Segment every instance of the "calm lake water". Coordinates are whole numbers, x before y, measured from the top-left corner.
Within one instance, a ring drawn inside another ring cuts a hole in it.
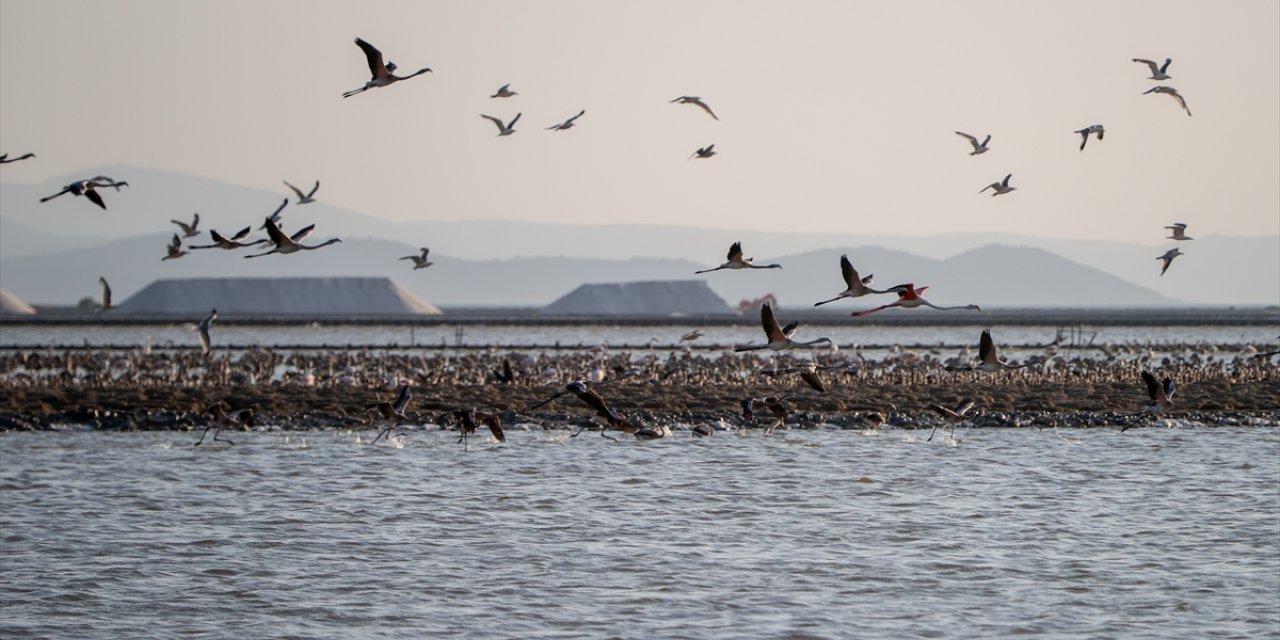
[[[273,432],[231,434],[237,445],[190,446],[199,434],[56,432],[0,434],[0,634],[7,638],[836,638],[1275,638],[1280,636],[1280,429],[1162,428],[1131,430],[959,430],[958,440],[890,429],[876,435],[833,430],[718,435],[695,441],[685,433],[655,442],[610,441],[591,433],[570,440],[565,432],[509,431],[505,446],[475,438],[468,453],[447,432],[418,433],[390,446],[362,444],[373,434]]]

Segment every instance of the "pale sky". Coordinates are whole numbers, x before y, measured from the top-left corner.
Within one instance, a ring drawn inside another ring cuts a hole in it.
[[[387,219],[502,219],[579,223],[689,224],[719,228],[907,235],[970,231],[1142,242],[1158,240],[1168,222],[1187,222],[1192,236],[1280,234],[1280,4],[1272,0],[1125,2],[779,1],[337,1],[289,0],[228,2],[0,0],[0,153],[37,152],[38,159],[4,166],[3,181],[35,182],[114,162],[158,168],[283,192],[282,178],[300,185],[322,180],[321,200]],[[353,37],[367,38],[406,73],[428,65],[435,72],[343,100],[340,93],[364,85],[369,71]],[[1134,58],[1173,59],[1169,81],[1155,82]],[[508,119],[523,111],[515,135],[500,138],[481,112]],[[994,199],[977,191],[1011,171],[1017,191]],[[1189,118],[1169,96],[1141,93],[1159,83],[1178,88],[1195,116]],[[991,138],[991,152],[974,158],[956,129]],[[680,95],[702,96],[722,119],[668,101]],[[1075,130],[1097,123],[1108,133],[1081,152]],[[583,109],[588,113],[568,132],[543,130]],[[715,143],[719,156],[689,161],[695,148]],[[506,100],[487,97],[506,82],[520,95]]]

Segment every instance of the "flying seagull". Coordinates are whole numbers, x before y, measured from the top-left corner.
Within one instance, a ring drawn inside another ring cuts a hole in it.
[[[1012,174],[1008,174],[1001,182],[994,182],[980,190],[980,194],[989,189],[993,190],[993,197],[1011,192],[1017,188],[1009,186],[1009,182]]]
[[[181,251],[181,238],[175,233],[167,246],[167,255],[161,259],[163,260],[176,259],[188,254],[188,251]]]
[[[565,130],[574,126],[574,121],[585,114],[585,110],[581,110],[579,113],[562,122],[547,128],[549,130]]]
[[[489,97],[494,98],[505,98],[514,96],[519,94],[518,93],[509,89],[510,85],[509,84],[505,84],[497,90],[494,94]]]
[[[1149,67],[1152,75],[1148,79],[1160,81],[1172,78],[1166,72],[1171,62],[1171,58],[1166,58],[1163,64],[1158,66],[1156,62],[1151,60],[1135,58],[1131,61],[1145,64]]]
[[[291,184],[287,181],[282,182],[293,191],[294,191],[298,198],[297,204],[300,205],[315,202],[314,196],[320,185],[319,179],[317,180],[311,190],[305,194],[297,187]]]
[[[1193,238],[1185,235],[1186,224],[1182,223],[1176,223],[1164,227],[1165,229],[1169,229],[1173,235],[1166,238],[1178,241],[1194,240]]]
[[[516,123],[520,118],[522,114],[522,112],[516,115],[509,123],[505,124],[499,118],[483,114],[480,114],[482,118],[486,119],[494,123],[497,127],[499,131],[499,136],[506,136],[515,132],[514,127]]]
[[[956,134],[965,138],[970,142],[973,147],[973,151],[969,155],[973,156],[983,154],[989,150],[988,144],[992,136],[989,133],[981,143],[972,135],[959,131],[955,131]]]
[[[190,224],[177,220],[171,220],[172,223],[180,227],[183,233],[183,238],[196,236],[199,234],[198,227],[200,218],[198,213],[194,213],[192,222]]]
[[[682,96],[669,101],[671,103],[690,104],[698,106],[715,119],[718,120],[718,118],[709,106],[699,97],[687,96]]]
[[[696,157],[700,159],[705,159],[713,156],[717,153],[714,149],[714,143],[705,147],[699,148],[690,156],[690,160]]]
[[[1169,250],[1164,254],[1156,258],[1158,260],[1162,260],[1163,264],[1160,275],[1163,276],[1170,266],[1173,260],[1180,255],[1184,255],[1179,248],[1174,248]]]
[[[399,260],[412,260],[414,264],[413,270],[425,268],[433,265],[435,263],[429,261],[428,258],[429,249],[426,247],[421,247],[421,255],[412,255],[399,258]]]
[[[1161,85],[1152,88],[1142,94],[1159,93],[1166,94],[1175,99],[1186,112],[1188,116],[1192,115],[1183,96],[1175,88]]]
[[[1073,132],[1082,135],[1082,141],[1079,149],[1083,151],[1090,135],[1095,133],[1098,140],[1102,140],[1105,132],[1103,125],[1097,124]]]

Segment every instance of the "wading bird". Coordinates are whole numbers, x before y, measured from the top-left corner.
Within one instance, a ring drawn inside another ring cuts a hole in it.
[[[188,254],[188,252],[182,250],[181,238],[175,233],[167,246],[167,255],[162,257],[162,261],[172,259],[176,259]]]
[[[368,406],[367,410],[378,412],[389,424],[377,434],[370,444],[374,444],[385,435],[390,438],[389,434],[392,429],[410,421],[405,412],[409,403],[413,396],[410,382],[406,380],[400,380],[397,398],[391,402],[382,401]]]
[[[269,242],[269,239],[259,239],[252,242],[241,242],[251,234],[251,227],[246,226],[229,239],[225,238],[215,230],[210,230],[210,236],[214,243],[207,245],[189,245],[187,248],[192,250],[203,249],[218,248],[226,250],[230,250],[258,245]]]
[[[529,408],[536,409],[564,395],[572,393],[581,401],[595,411],[596,415],[606,421],[607,429],[612,429],[634,434],[638,430],[625,415],[613,410],[597,392],[588,388],[585,382],[579,380],[571,382],[553,396]],[[570,436],[575,437],[580,434],[584,427]],[[603,429],[601,435],[605,435]]]
[[[514,126],[521,116],[523,112],[519,112],[509,123],[505,124],[499,118],[483,114],[480,114],[481,117],[494,123],[499,131],[499,137],[503,136],[507,136],[515,132]]]
[[[973,148],[969,155],[973,156],[983,154],[989,150],[988,144],[992,136],[989,133],[981,143],[972,135],[959,131],[955,131],[956,134],[967,139],[971,144]]]
[[[997,348],[988,330],[984,330],[981,334],[979,349],[979,364],[975,366],[948,366],[944,368],[948,371],[996,371],[1010,369],[1018,369],[1030,366],[1030,363],[1019,365],[1011,365],[1004,361],[1000,360]]]
[[[931,409],[943,417],[946,422],[950,423],[950,428],[951,434],[954,438],[954,429],[955,423],[966,419],[969,411],[975,406],[975,402],[971,399],[966,399],[959,404],[954,410],[937,404],[930,404]],[[937,428],[936,425],[925,442],[930,442],[936,433]]]
[[[13,158],[8,158],[8,153],[0,154],[0,164],[5,164],[36,157],[34,153],[28,152],[20,156]]]
[[[303,228],[291,236],[287,236],[268,218],[265,222],[270,240],[274,243],[275,247],[268,251],[262,253],[246,255],[245,258],[259,257],[272,254],[290,254],[305,250],[314,250],[342,241],[338,238],[332,238],[317,245],[304,245],[300,243],[314,231],[314,224]]]
[[[757,265],[753,264],[753,258],[744,258],[741,246],[741,242],[736,242],[731,245],[727,255],[727,261],[717,267],[710,269],[695,271],[695,274],[701,274],[726,269],[734,270],[745,269],[782,269],[781,265],[777,264],[761,265]]]
[[[1178,241],[1194,240],[1192,238],[1185,235],[1186,224],[1182,223],[1175,223],[1163,228],[1171,230],[1172,235],[1166,238]]]
[[[298,199],[296,204],[300,205],[315,202],[314,196],[320,185],[320,181],[317,180],[311,190],[305,194],[297,187],[286,181],[281,181],[295,193]]]
[[[518,93],[509,89],[510,84],[505,84],[497,90],[494,94],[489,97],[494,98],[505,98],[514,96],[519,94]]]
[[[1187,114],[1188,116],[1192,115],[1183,96],[1175,88],[1161,85],[1154,87],[1143,93],[1143,95],[1154,93],[1164,94],[1168,95],[1177,101]]]
[[[702,159],[710,158],[718,153],[714,149],[714,143],[705,147],[696,149],[689,159],[697,158]]]
[[[106,210],[106,204],[96,189],[104,187],[114,187],[118,192],[121,186],[129,186],[126,181],[117,181],[105,176],[97,176],[93,178],[74,182],[63,187],[61,191],[52,195],[41,198],[40,202],[43,203],[67,193],[77,196],[83,196],[104,210]]]
[[[399,258],[399,260],[410,260],[414,263],[413,271],[431,266],[435,263],[428,261],[429,248],[422,246],[420,255],[412,255]]]
[[[1162,260],[1163,264],[1160,275],[1163,276],[1170,266],[1173,260],[1180,255],[1184,255],[1179,248],[1174,248],[1169,250],[1164,254],[1156,258],[1158,260]]]
[[[806,342],[798,342],[791,339],[799,322],[788,325],[789,332],[783,329],[776,320],[770,305],[766,303],[761,306],[761,316],[762,326],[768,342],[763,345],[736,347],[733,351],[740,352],[767,349],[774,351],[780,351],[822,343],[831,344],[830,338],[822,337]]]
[[[1171,58],[1166,58],[1163,64],[1158,66],[1156,62],[1148,59],[1135,59],[1131,61],[1145,64],[1149,67],[1152,75],[1148,79],[1160,81],[1170,79],[1172,77],[1166,73],[1168,68],[1171,63]]]
[[[893,307],[912,308],[925,306],[940,310],[972,310],[981,311],[980,306],[975,304],[945,307],[932,304],[920,296],[929,286],[915,288],[913,284],[905,284],[893,287],[888,290],[897,293],[899,297],[897,301],[868,310],[854,312],[850,315],[856,317],[863,316]]]
[[[585,114],[585,110],[581,110],[578,114],[562,122],[547,128],[549,130],[565,130],[574,126],[574,121]]]
[[[207,425],[202,433],[200,440],[193,444],[193,447],[201,445],[210,428],[216,428],[212,441],[217,442],[224,442],[230,445],[236,444],[228,439],[222,440],[218,437],[222,428],[240,426],[243,430],[252,427],[254,415],[252,408],[244,408],[229,412],[227,406],[224,402],[220,401],[205,409],[203,413],[212,417],[215,422]]]
[[[347,98],[373,88],[388,86],[396,82],[405,80],[433,71],[429,68],[423,68],[408,76],[399,77],[393,73],[397,68],[393,62],[384,63],[382,53],[370,44],[357,36],[355,42],[365,54],[372,77],[363,87],[343,93],[342,97]]]
[[[177,220],[171,220],[172,223],[180,227],[183,233],[183,238],[193,237],[199,235],[198,227],[200,218],[199,213],[194,213],[192,221],[190,224]]]
[[[761,399],[746,398],[740,401],[742,412],[742,422],[744,426],[755,422],[755,409],[761,406],[770,412],[776,420],[773,424],[766,429],[766,434],[771,433],[775,428],[784,424],[790,417],[789,407],[786,403],[787,397],[769,396]]]
[[[1082,141],[1078,150],[1083,151],[1091,134],[1095,134],[1098,140],[1102,140],[1105,132],[1103,125],[1097,124],[1073,132],[1082,135]]]
[[[278,226],[279,226],[282,220],[281,211],[287,206],[289,202],[287,198],[284,198],[276,210],[267,217],[269,221]],[[266,229],[266,225],[265,223],[257,229]]]
[[[112,292],[108,283],[104,277],[100,276],[99,280],[101,291],[101,312],[105,312],[114,308],[112,304]]]
[[[816,303],[812,306],[819,306],[845,298],[855,298],[871,294],[880,294],[891,292],[867,288],[874,280],[874,274],[860,278],[858,273],[845,254],[841,256],[840,263],[842,276],[847,286],[846,290],[840,293],[834,298]]]
[[[980,190],[979,194],[989,189],[993,190],[992,197],[1008,193],[1017,189],[1008,185],[1011,177],[1011,172],[1000,182],[994,182]]]
[[[211,341],[209,332],[212,322],[217,319],[218,315],[216,308],[211,310],[211,313],[200,321],[195,327],[201,348],[203,354],[208,354],[211,349]]]
[[[1150,371],[1142,370],[1141,376],[1146,388],[1151,404],[1144,407],[1141,413],[1159,413],[1171,408],[1173,404],[1172,397],[1176,391],[1174,383],[1171,378],[1165,377],[1162,382],[1158,382],[1155,376]],[[1133,425],[1129,424],[1122,428],[1121,432],[1125,431]]]
[[[715,119],[718,120],[718,118],[709,106],[699,97],[686,96],[682,96],[669,101],[669,103],[691,104],[699,107]]]
[[[459,421],[461,434],[458,443],[463,443],[466,450],[468,436],[476,432],[480,424],[486,426],[496,441],[500,443],[506,443],[505,435],[498,415],[478,411],[474,408],[456,410],[451,413]]]

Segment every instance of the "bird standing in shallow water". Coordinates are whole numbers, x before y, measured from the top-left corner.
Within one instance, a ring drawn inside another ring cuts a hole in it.
[[[193,446],[200,446],[210,428],[217,426],[212,440],[216,442],[225,442],[229,445],[236,444],[228,439],[220,440],[218,436],[223,427],[241,426],[246,429],[253,426],[254,413],[252,409],[246,408],[228,412],[227,405],[220,401],[205,409],[204,414],[213,417],[214,423],[206,426],[199,440]]]
[[[382,53],[370,44],[357,36],[355,42],[365,54],[372,78],[361,88],[345,92],[342,97],[347,98],[373,88],[384,87],[399,81],[405,80],[433,71],[429,68],[423,68],[408,76],[400,77],[393,74],[397,68],[395,64],[391,62],[384,63]]]

